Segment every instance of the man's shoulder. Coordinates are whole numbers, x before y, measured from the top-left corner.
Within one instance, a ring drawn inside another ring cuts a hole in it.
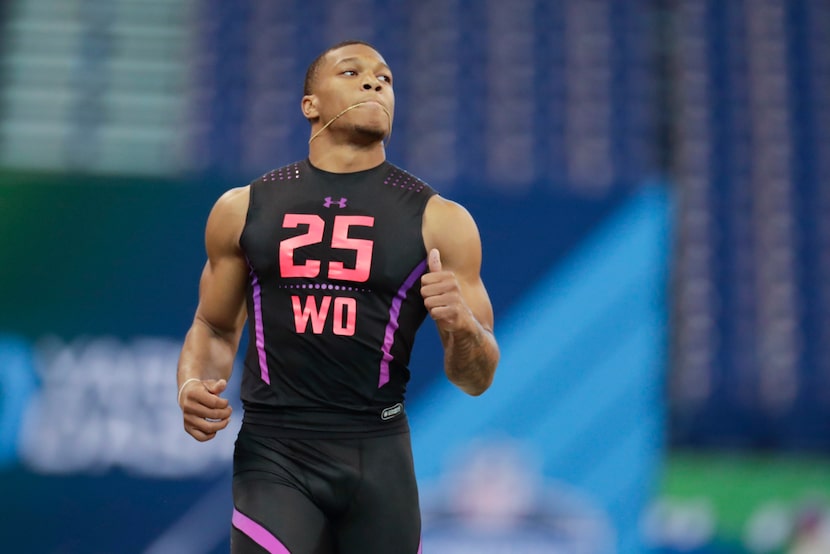
[[[436,192],[430,199],[427,205],[428,217],[431,215],[440,220],[472,219],[470,212],[461,204],[455,201],[442,196]]]
[[[457,237],[478,235],[477,226],[470,212],[464,206],[457,202],[435,194],[429,200],[425,209],[423,227],[426,236],[440,237],[449,235]]]
[[[219,197],[214,206],[213,212],[220,216],[233,218],[243,216],[247,210],[250,196],[251,185],[245,185],[227,190]]]
[[[237,251],[238,243],[246,217],[250,195],[250,186],[243,186],[231,189],[222,194],[214,205],[208,218],[206,229],[206,239],[209,249],[216,248]]]

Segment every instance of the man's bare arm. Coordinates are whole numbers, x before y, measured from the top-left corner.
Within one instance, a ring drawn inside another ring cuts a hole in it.
[[[228,400],[219,396],[226,386],[231,374],[236,353],[246,317],[244,296],[248,273],[246,264],[238,243],[248,204],[248,188],[230,190],[218,200],[208,219],[205,236],[205,241],[208,259],[203,270],[199,287],[199,302],[192,325],[186,336],[178,364],[178,400],[182,409],[186,431],[200,441],[209,440],[220,430],[226,427],[231,411]]]
[[[459,205],[438,197],[433,197],[428,204],[424,219],[424,239],[429,255],[429,272],[422,277],[422,293],[426,306],[437,325],[443,346],[445,371],[450,381],[469,394],[480,395],[491,385],[500,354],[493,330],[494,320],[491,302],[480,276],[481,260],[481,243],[476,225],[469,213]]]

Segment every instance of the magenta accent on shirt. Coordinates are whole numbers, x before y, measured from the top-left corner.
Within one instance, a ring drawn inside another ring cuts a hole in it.
[[[393,358],[390,352],[394,341],[394,335],[399,326],[399,320],[401,305],[409,291],[412,287],[423,274],[427,266],[427,259],[418,264],[406,279],[398,290],[389,310],[389,321],[385,330],[384,341],[382,347],[382,359],[380,365],[380,372],[378,385],[378,389],[390,381],[389,370],[389,364]]]
[[[261,288],[257,277],[252,268],[250,273],[252,281],[254,310],[255,334],[255,342],[257,350],[262,380],[270,385],[270,377],[267,364],[262,314],[261,299]]]

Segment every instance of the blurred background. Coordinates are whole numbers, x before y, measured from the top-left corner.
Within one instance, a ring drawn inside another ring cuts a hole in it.
[[[502,359],[494,385],[484,396],[470,399],[445,382],[438,339],[429,321],[418,335],[408,402],[424,517],[425,553],[813,554],[830,552],[830,3],[825,0],[399,0],[0,0],[0,493],[0,551],[30,553],[215,553],[228,552],[231,452],[238,421],[211,443],[199,444],[183,432],[175,399],[175,361],[196,305],[206,214],[221,192],[307,155],[308,126],[298,108],[306,65],[327,46],[352,37],[375,43],[394,70],[397,110],[388,157],[468,208],[479,224],[484,248],[483,276],[495,307]]]

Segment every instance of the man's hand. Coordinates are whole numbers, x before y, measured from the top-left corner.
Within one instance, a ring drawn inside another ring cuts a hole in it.
[[[428,259],[429,272],[423,275],[421,281],[421,292],[425,306],[441,332],[452,333],[461,330],[472,331],[475,327],[474,317],[470,309],[464,301],[459,283],[454,272],[443,270],[439,251],[434,248],[429,252]]]
[[[213,438],[217,432],[225,428],[228,424],[232,409],[229,405],[228,400],[219,396],[227,386],[227,381],[223,379],[211,380],[190,380],[184,384],[180,394],[180,404],[183,414],[183,420],[185,431],[197,440],[204,442]]]

